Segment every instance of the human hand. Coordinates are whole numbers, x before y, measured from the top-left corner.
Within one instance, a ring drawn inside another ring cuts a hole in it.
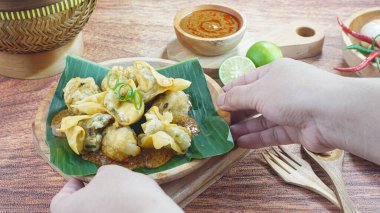
[[[100,212],[158,212],[162,211],[167,212],[183,212],[163,191],[158,184],[147,176],[142,174],[136,173],[122,167],[114,165],[100,167],[97,174],[86,187],[81,181],[73,179],[67,183],[53,199],[50,206],[51,212],[89,212],[93,213]]]
[[[380,165],[380,154],[378,156],[380,132],[377,127],[380,126],[380,98],[380,81],[375,78],[350,78],[332,74],[305,63],[289,59],[280,59],[268,65],[256,69],[229,84],[224,87],[225,93],[218,98],[218,104],[222,109],[232,112],[232,122],[231,131],[238,145],[245,148],[258,148],[262,147],[295,143],[299,143],[313,152],[325,152],[336,148],[343,149]],[[260,117],[250,118],[253,112],[262,113]]]
[[[275,145],[280,145],[294,143],[300,143],[309,149],[315,152],[324,152],[332,149],[335,147],[324,139],[324,135],[318,125],[316,116],[320,116],[318,106],[326,106],[330,100],[325,95],[331,93],[342,85],[342,77],[325,72],[305,63],[289,59],[280,59],[268,65],[258,68],[234,81],[224,87],[225,93],[219,97],[218,104],[222,109],[232,112],[232,119],[234,124],[230,127],[235,140],[239,146],[246,148],[257,148]],[[263,116],[242,120],[256,111]]]

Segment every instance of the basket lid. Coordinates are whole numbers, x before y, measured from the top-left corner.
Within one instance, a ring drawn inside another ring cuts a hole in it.
[[[16,11],[32,9],[42,7],[53,4],[63,1],[64,0],[0,0],[0,11]]]

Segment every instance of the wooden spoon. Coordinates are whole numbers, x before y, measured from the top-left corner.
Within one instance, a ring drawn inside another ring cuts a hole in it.
[[[353,203],[346,190],[342,175],[342,171],[344,155],[344,151],[337,149],[321,154],[317,154],[307,150],[305,147],[304,149],[306,152],[312,159],[318,163],[327,174],[333,184],[335,193],[341,207],[345,213],[358,212],[354,206]]]

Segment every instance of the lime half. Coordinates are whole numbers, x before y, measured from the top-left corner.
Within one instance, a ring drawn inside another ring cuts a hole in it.
[[[242,56],[234,56],[230,58],[229,58],[223,62],[219,69],[219,77],[223,84],[225,85],[229,83],[235,79],[256,68],[254,64],[249,58]]]

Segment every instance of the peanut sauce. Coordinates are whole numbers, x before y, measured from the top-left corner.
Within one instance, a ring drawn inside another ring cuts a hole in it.
[[[64,132],[57,132],[57,128],[58,130],[61,126],[61,122],[64,117],[75,115],[69,110],[65,109],[57,113],[53,118],[51,123],[51,127],[53,135],[57,136],[58,137],[66,137]]]
[[[122,162],[115,161],[107,157],[102,151],[92,152],[85,152],[81,155],[83,159],[94,163],[99,166],[113,164],[119,165],[125,167],[129,169],[144,168],[156,168],[165,164],[170,160],[171,160],[174,154],[171,150],[167,149],[157,149],[159,150],[151,149],[142,149],[141,153],[134,157],[129,157],[126,161]]]
[[[239,22],[237,18],[225,12],[214,10],[198,10],[200,11],[195,11],[183,18],[180,23],[180,27],[187,33],[196,36],[204,38],[218,38],[227,36],[232,34],[238,31],[240,27]]]

